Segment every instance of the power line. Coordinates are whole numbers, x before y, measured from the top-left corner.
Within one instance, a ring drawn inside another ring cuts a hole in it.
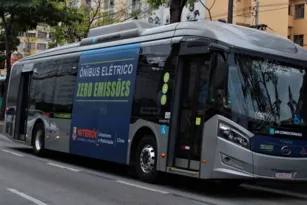
[[[273,7],[287,5],[289,6],[291,4],[287,3],[284,3],[284,2],[282,3],[275,3],[265,4],[261,4],[260,3],[259,8],[264,7]],[[249,6],[239,9],[234,9],[234,12],[238,13],[239,12],[245,12],[247,10],[253,10],[252,7],[253,6]],[[214,18],[226,16],[228,15],[228,12],[222,12],[224,13],[220,13],[213,15],[212,14],[212,18]],[[292,4],[291,6],[293,6]]]

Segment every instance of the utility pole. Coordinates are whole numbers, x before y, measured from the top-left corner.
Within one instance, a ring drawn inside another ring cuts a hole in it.
[[[233,23],[233,0],[229,0],[228,5],[228,23],[231,24]]]
[[[259,23],[259,0],[256,0],[255,13],[255,21],[256,27]]]

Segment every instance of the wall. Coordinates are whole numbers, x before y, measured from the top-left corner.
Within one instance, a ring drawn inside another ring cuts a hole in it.
[[[259,24],[267,24],[269,27],[267,31],[286,37],[288,36],[288,4],[289,0],[259,0]],[[233,19],[234,24],[244,25],[248,26],[255,25],[255,0],[234,0]],[[211,10],[213,20],[223,19],[227,20],[228,14],[228,1],[226,0],[218,1],[220,0],[207,0],[207,8],[213,6]],[[209,15],[207,11],[206,19],[209,19]]]
[[[160,8],[151,12],[146,12],[141,15],[141,19],[145,20],[150,23],[161,25],[169,24],[170,22],[170,10],[169,5],[165,5],[167,6],[160,6]],[[194,0],[194,4],[190,5],[188,5],[184,8],[182,12],[181,21],[192,21],[197,20],[204,19],[205,15],[205,9],[203,5],[201,4],[200,0]],[[144,4],[142,7],[143,12],[144,11],[149,11],[148,9],[148,5]],[[205,6],[205,4],[206,0],[202,0]]]
[[[307,48],[307,6],[306,1],[302,0],[294,0],[292,6],[294,11],[294,6],[297,4],[305,4],[305,8],[304,17],[303,19],[295,19],[294,17],[293,24],[293,35],[304,35],[304,47]],[[294,12],[293,13],[294,15]]]
[[[260,0],[259,19],[259,23],[268,25],[268,31],[282,36],[286,38],[288,37],[288,25],[289,17],[288,12],[289,4],[289,0],[270,0],[269,2],[264,0]]]

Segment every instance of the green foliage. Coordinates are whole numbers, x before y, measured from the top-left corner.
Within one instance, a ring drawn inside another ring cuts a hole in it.
[[[152,10],[156,10],[157,9],[161,6],[165,6],[169,1],[170,0],[146,0],[146,3],[150,4],[150,5],[152,9]]]
[[[0,34],[4,40],[4,45],[6,57],[7,65],[7,77],[5,83],[5,87],[3,96],[6,97],[8,81],[10,74],[10,67],[11,69],[10,60],[12,51],[16,49],[18,32],[30,30],[36,28],[38,23],[45,23],[54,26],[61,22],[68,24],[72,22],[81,21],[81,18],[76,9],[71,8],[67,8],[63,0],[0,0],[0,18],[4,32]],[[0,117],[4,118],[3,117],[4,113],[4,109],[6,100],[4,99]]]
[[[24,1],[16,0],[2,0],[0,3],[0,16],[6,16],[5,18],[8,23],[11,22],[13,27],[15,27],[14,31],[25,31],[36,28],[38,23],[46,23],[50,25],[56,25],[61,22],[69,23],[76,20],[81,20],[81,18],[76,10],[72,8],[68,8],[57,0],[22,0]]]
[[[68,24],[72,22],[76,22],[81,21],[82,16],[78,12],[76,9],[66,7],[63,1],[57,0],[0,0],[0,17],[2,21],[2,26],[4,29],[4,33],[0,37],[5,41],[7,41],[7,44],[4,44],[6,52],[8,55],[15,50],[19,43],[17,39],[18,33],[23,31],[24,32],[36,28],[38,23],[46,23],[50,25],[54,26],[61,22]],[[0,51],[4,48],[0,46]]]
[[[115,12],[107,11],[103,10],[103,6],[104,0],[95,0],[96,6],[92,8],[88,8],[86,5],[82,5],[78,12],[82,17],[81,21],[77,21],[68,23],[62,23],[64,24],[52,27],[52,33],[54,37],[53,42],[49,44],[49,48],[55,47],[57,45],[62,45],[65,43],[72,43],[76,41],[80,41],[84,38],[86,38],[88,33],[90,29],[102,26],[120,22],[127,14],[127,9],[124,5],[123,8]]]
[[[158,9],[161,6],[165,6],[168,2],[170,6],[170,22],[173,23],[178,22],[182,19],[181,18],[182,11],[185,5],[187,7],[189,4],[194,2],[194,0],[146,0],[146,4],[147,2],[151,7],[152,10]]]

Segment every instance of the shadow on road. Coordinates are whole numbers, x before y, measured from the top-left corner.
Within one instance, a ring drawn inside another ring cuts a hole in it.
[[[246,199],[250,200],[253,199],[258,200],[273,201],[277,199],[279,200],[288,201],[288,200],[293,202],[293,199],[302,200],[306,200],[306,198],[302,198],[265,191],[251,189],[239,186],[240,187],[233,187],[229,186],[227,187],[203,180],[195,179],[186,177],[167,174],[162,174],[162,180],[158,184],[162,185],[167,188],[175,189],[176,190],[193,194],[202,195],[209,197],[213,197],[226,200],[242,200]],[[91,170],[110,174],[130,179],[132,178],[131,173],[128,166],[118,164],[84,157],[51,151],[47,151],[43,158],[47,159],[52,160]],[[33,155],[31,148],[10,148],[14,150]],[[282,185],[277,188],[285,190]],[[265,186],[270,188],[270,185]]]

